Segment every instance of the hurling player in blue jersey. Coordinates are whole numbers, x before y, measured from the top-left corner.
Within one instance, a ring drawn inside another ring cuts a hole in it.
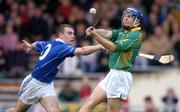
[[[75,55],[87,55],[94,52],[102,49],[102,46],[100,45],[86,46],[77,48],[70,45],[74,44],[75,38],[74,33],[74,29],[71,25],[67,24],[61,24],[59,28],[57,32],[58,32],[58,38],[54,40],[46,41],[37,41],[31,44],[25,41],[24,40],[22,45],[25,49],[26,47],[27,52],[34,50],[41,53],[40,54],[39,59],[36,65],[30,75],[27,76],[22,82],[19,94],[19,98],[18,100],[15,108],[10,108],[5,111],[8,112],[24,112],[33,104],[40,102],[42,106],[46,109],[47,112],[59,112],[58,104],[58,100],[55,93],[53,80],[58,70],[58,66],[63,62],[66,57],[71,57]]]

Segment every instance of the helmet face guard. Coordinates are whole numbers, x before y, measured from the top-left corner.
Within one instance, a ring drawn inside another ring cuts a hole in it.
[[[131,29],[132,27],[136,27],[142,24],[143,18],[143,14],[138,10],[134,8],[127,8],[123,13],[121,20],[122,22],[122,26],[126,29]],[[125,26],[123,22],[123,19],[126,14],[131,14],[131,15],[134,19],[134,21],[131,28],[131,26]]]

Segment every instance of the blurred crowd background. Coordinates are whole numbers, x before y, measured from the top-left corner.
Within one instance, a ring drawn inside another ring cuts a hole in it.
[[[91,38],[85,38],[85,31],[87,27],[92,25],[97,18],[97,17],[89,14],[89,9],[92,7],[96,8],[98,14],[102,15],[102,20],[98,23],[97,28],[112,29],[121,27],[121,16],[124,10],[128,7],[134,7],[142,11],[144,18],[142,29],[143,44],[142,42],[141,52],[145,53],[158,55],[169,54],[173,54],[176,58],[174,62],[166,65],[163,65],[155,61],[149,60],[143,58],[137,57],[135,63],[133,72],[146,72],[155,70],[153,66],[163,67],[161,66],[176,67],[180,67],[180,0],[0,0],[0,79],[20,79],[25,77],[33,68],[38,58],[38,54],[35,53],[31,54],[27,54],[20,45],[23,39],[29,42],[33,42],[41,40],[47,40],[57,38],[56,30],[60,24],[67,23],[73,25],[75,29],[76,41],[75,46],[83,46],[95,44],[97,43]],[[76,76],[81,76],[84,74],[90,74],[105,73],[109,70],[107,65],[108,61],[108,53],[102,51],[86,56],[80,56],[66,59],[58,72],[69,77]],[[144,102],[148,103],[151,102],[151,97],[147,97]],[[173,100],[175,105],[179,100]],[[167,102],[166,97],[162,101]],[[156,112],[154,111],[146,111],[149,112]],[[69,84],[65,85],[69,87]],[[85,93],[80,93],[80,95]],[[60,94],[60,99],[62,99]]]

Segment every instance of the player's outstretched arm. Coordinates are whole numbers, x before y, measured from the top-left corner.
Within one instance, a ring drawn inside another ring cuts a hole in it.
[[[112,37],[112,31],[103,29],[94,29],[94,31],[103,37],[108,39]]]
[[[34,49],[35,47],[35,42],[31,44],[24,40],[21,41],[24,42],[20,45],[24,48],[25,48],[26,52],[28,53]]]
[[[92,37],[98,41],[103,47],[111,52],[115,51],[117,48],[115,44],[110,41],[99,34],[95,32],[97,31],[93,30],[92,31],[92,27],[89,27],[86,31],[86,35],[89,35],[87,36]]]
[[[99,45],[93,45],[91,46],[87,46],[76,48],[75,53],[75,55],[88,55],[95,52],[100,50],[103,49],[103,46]]]

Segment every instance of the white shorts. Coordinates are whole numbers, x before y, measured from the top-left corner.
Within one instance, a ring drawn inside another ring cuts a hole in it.
[[[132,74],[129,72],[124,71],[120,70],[110,69],[110,71],[107,75],[103,80],[99,82],[99,86],[104,90],[105,90],[107,94],[107,98],[119,98],[125,100],[129,97],[128,96],[130,89],[132,85]]]
[[[53,82],[51,83],[50,84],[41,82],[34,78],[30,75],[28,75],[23,81],[21,85],[21,87],[19,93],[19,100],[20,100],[24,103],[28,105],[37,104],[35,103],[39,102],[40,99],[48,96],[56,96],[55,90],[54,88],[54,84]]]

